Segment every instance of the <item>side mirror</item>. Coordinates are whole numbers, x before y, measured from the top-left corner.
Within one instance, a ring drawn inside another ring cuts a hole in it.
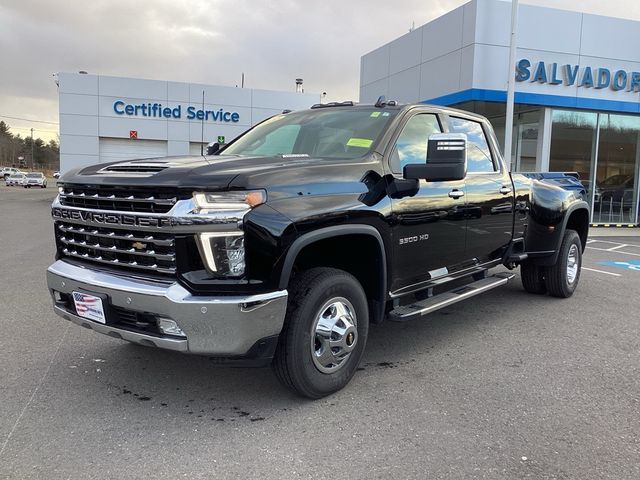
[[[465,178],[467,162],[466,153],[466,147],[467,139],[466,134],[456,133],[440,133],[429,136],[426,161],[425,165],[417,164],[404,165],[403,175],[405,179],[424,179],[428,181],[444,181],[461,180]]]
[[[220,150],[220,144],[217,142],[212,142],[207,145],[206,154],[209,155],[213,155],[216,153]]]

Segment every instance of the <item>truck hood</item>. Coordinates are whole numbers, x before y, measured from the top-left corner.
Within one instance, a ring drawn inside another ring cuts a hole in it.
[[[285,172],[306,167],[315,164],[336,164],[336,160],[330,161],[311,157],[255,156],[221,155],[217,156],[189,156],[131,160],[99,164],[75,169],[66,173],[58,181],[62,183],[104,185],[168,187],[223,190],[229,188],[232,183],[234,187],[249,187],[261,182],[257,179],[271,178]]]

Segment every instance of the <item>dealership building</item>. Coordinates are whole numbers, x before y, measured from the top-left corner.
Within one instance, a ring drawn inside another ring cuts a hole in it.
[[[63,172],[78,166],[121,160],[179,155],[200,155],[202,145],[214,141],[227,142],[257,123],[286,109],[295,110],[309,107],[320,100],[319,95],[293,91],[289,92],[140,79],[84,74],[60,73],[58,77],[59,91],[60,165]]]
[[[587,190],[592,210],[592,223],[603,224],[633,225],[638,223],[640,162],[640,22],[526,5],[519,7],[515,80],[515,112],[511,166],[514,171],[561,171],[578,172]],[[361,58],[360,102],[373,102],[381,95],[402,102],[420,102],[450,106],[482,114],[490,118],[500,142],[504,140],[506,95],[509,58],[511,3],[498,0],[474,0],[368,53]]]

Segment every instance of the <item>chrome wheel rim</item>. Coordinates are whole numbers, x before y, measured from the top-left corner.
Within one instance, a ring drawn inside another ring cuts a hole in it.
[[[566,275],[568,284],[571,285],[575,282],[578,274],[579,265],[578,256],[579,255],[578,248],[575,244],[572,244],[569,250],[567,257],[567,264]]]
[[[311,357],[316,368],[321,372],[327,374],[336,372],[344,366],[358,343],[357,322],[354,306],[346,299],[342,297],[337,297],[325,302],[319,310],[313,323],[311,333]]]

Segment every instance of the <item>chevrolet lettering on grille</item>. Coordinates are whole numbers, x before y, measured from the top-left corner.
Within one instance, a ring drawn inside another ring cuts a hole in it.
[[[94,224],[116,225],[129,226],[156,227],[160,228],[171,226],[171,218],[114,213],[98,212],[79,210],[73,210],[57,207],[52,208],[52,216],[56,219],[63,219],[81,221]]]

